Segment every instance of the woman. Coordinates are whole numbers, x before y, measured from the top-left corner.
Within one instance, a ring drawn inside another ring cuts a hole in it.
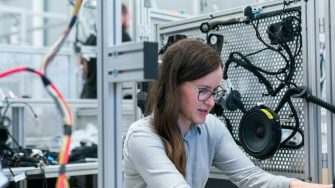
[[[158,80],[154,82],[149,97],[148,116],[132,124],[129,129],[124,144],[124,188],[142,188],[146,187],[153,188],[175,187],[182,188],[200,188],[205,187],[211,167],[214,166],[219,169],[238,187],[264,187],[268,188],[309,187],[331,187],[322,185],[310,184],[298,180],[270,174],[255,166],[245,155],[235,143],[224,124],[218,119],[209,113],[218,98],[222,95],[223,89],[220,84],[223,72],[221,59],[211,47],[197,40],[185,39],[170,46],[164,54]]]

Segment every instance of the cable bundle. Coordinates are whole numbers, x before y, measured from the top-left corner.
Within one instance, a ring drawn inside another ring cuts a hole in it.
[[[37,70],[31,68],[25,67],[21,67],[13,69],[0,73],[0,78],[2,78],[16,73],[23,72],[30,72],[35,74],[41,77],[42,82],[47,91],[52,98],[56,104],[57,108],[61,114],[63,118],[64,130],[64,140],[63,145],[59,154],[59,158],[58,162],[60,166],[60,170],[58,179],[57,180],[57,187],[61,188],[65,187],[69,187],[69,185],[67,179],[65,175],[65,166],[68,162],[69,157],[69,153],[71,138],[71,127],[73,123],[72,114],[67,102],[66,102],[64,97],[61,93],[51,81],[41,72]]]
[[[60,37],[54,44],[46,54],[41,63],[40,70],[36,70],[28,67],[20,67],[13,69],[0,73],[0,78],[4,77],[20,72],[30,72],[35,74],[41,77],[42,82],[47,91],[52,98],[56,104],[57,108],[63,117],[64,133],[63,145],[60,151],[58,159],[58,163],[60,166],[59,174],[56,185],[59,188],[70,187],[66,176],[65,175],[66,170],[65,166],[69,160],[69,152],[71,140],[72,126],[73,122],[72,117],[72,113],[64,97],[61,93],[56,87],[46,76],[46,70],[48,66],[52,61],[55,57],[64,43],[76,21],[78,17],[78,14],[83,0],[76,0],[73,10],[73,14],[69,24]]]
[[[76,21],[78,17],[78,15],[82,2],[82,0],[76,0],[76,2],[73,9],[73,13],[72,17],[68,26],[63,32],[59,39],[57,40],[46,54],[42,61],[41,65],[40,70],[42,73],[45,73],[48,66],[52,61],[55,57],[58,52],[63,45],[70,32]]]

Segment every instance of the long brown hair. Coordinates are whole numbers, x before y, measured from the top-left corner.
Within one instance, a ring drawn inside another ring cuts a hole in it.
[[[177,42],[169,47],[164,54],[162,58],[162,63],[160,67],[158,79],[152,84],[146,109],[147,109],[146,115],[153,113],[153,118],[152,122],[157,134],[163,139],[166,149],[166,153],[181,174],[185,177],[186,175],[186,163],[187,159],[184,148],[183,138],[178,127],[177,122],[179,110],[179,98],[177,90],[177,87],[184,82],[198,79],[216,70],[222,63],[220,58],[217,54],[214,49],[200,41],[193,39],[185,39]]]

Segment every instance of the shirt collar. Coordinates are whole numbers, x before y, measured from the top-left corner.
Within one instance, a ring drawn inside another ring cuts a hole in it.
[[[201,134],[201,127],[199,126],[202,126],[198,124],[194,124],[194,125],[196,128],[199,134],[200,136]]]
[[[200,136],[201,132],[201,128],[200,126],[202,125],[192,123],[189,130],[184,137],[186,139],[188,139],[199,134]]]

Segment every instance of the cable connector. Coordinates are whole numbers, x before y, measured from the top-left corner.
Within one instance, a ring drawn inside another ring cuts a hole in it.
[[[60,165],[59,170],[59,174],[65,174],[66,170],[66,166],[64,165]]]
[[[244,10],[244,16],[248,17],[251,20],[259,18],[261,16],[262,8],[261,6],[247,6]]]
[[[64,125],[64,135],[71,136],[72,133],[72,129],[70,125]]]

